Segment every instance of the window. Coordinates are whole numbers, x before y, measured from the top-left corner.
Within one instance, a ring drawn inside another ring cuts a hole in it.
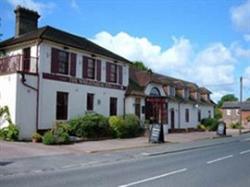
[[[189,122],[189,109],[186,109],[185,112],[185,121],[188,122]]]
[[[141,107],[140,103],[141,99],[140,98],[136,98],[135,101],[135,114],[140,120]]]
[[[110,64],[110,82],[112,82],[116,83],[117,81],[117,65],[115,64]]]
[[[227,108],[226,113],[229,117],[231,115],[231,111],[232,110],[228,109]]]
[[[94,79],[95,77],[95,60],[90,58],[88,58],[87,65],[88,66],[87,69],[87,77],[91,79]]]
[[[68,74],[69,64],[68,53],[64,51],[59,50],[58,55],[58,73],[67,74]]]
[[[117,98],[113,97],[111,97],[110,100],[110,116],[115,115],[117,115]]]
[[[201,122],[201,111],[202,110],[198,109],[198,121]]]
[[[175,96],[175,88],[172,86],[170,86],[169,90],[170,88],[170,96]]]
[[[187,99],[189,98],[189,90],[190,89],[186,88],[184,90],[184,98]]]
[[[57,92],[57,96],[56,101],[57,101],[56,106],[56,119],[59,120],[67,120],[68,116],[68,93],[62,92]]]
[[[30,48],[27,48],[23,49],[23,71],[28,72],[30,71]]]
[[[208,118],[211,118],[211,111],[209,109],[208,114]]]
[[[87,96],[87,110],[89,111],[93,111],[94,107],[94,94],[88,93]]]
[[[150,96],[161,96],[159,89],[155,87],[153,87],[150,92]]]

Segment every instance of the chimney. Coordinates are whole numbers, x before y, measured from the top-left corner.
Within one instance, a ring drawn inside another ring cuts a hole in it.
[[[37,29],[38,27],[38,19],[40,16],[38,13],[38,12],[24,8],[20,6],[17,6],[14,12],[15,12],[16,16],[15,34],[15,37],[17,37],[23,34]]]

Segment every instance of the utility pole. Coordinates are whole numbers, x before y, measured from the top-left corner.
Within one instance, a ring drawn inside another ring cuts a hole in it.
[[[242,102],[243,88],[243,79],[241,75],[240,80],[240,123],[239,134],[241,134],[242,120]]]

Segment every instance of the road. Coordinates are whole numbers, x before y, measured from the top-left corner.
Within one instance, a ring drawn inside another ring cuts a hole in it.
[[[191,187],[237,187],[250,187],[250,135],[245,135],[230,142],[208,147],[175,153],[155,155],[156,156],[146,156],[142,158],[106,164],[88,167],[81,166],[74,168],[65,168],[60,170],[47,172],[37,172],[30,175],[21,175],[0,177],[0,186],[7,187],[13,186],[26,187],[38,187],[77,186],[81,187],[85,186],[89,187],[93,186],[112,187],[147,186],[182,187],[180,186]]]

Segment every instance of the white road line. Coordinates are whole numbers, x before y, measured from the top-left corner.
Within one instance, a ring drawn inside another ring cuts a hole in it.
[[[149,178],[141,180],[127,184],[123,185],[118,186],[120,187],[127,187],[132,186],[143,183],[154,180],[168,176],[173,175],[179,173],[181,173],[187,171],[187,168],[185,168],[177,170],[167,173],[157,176],[156,176]]]
[[[209,161],[207,161],[207,164],[211,164],[215,162],[221,161],[226,159],[234,157],[232,156],[234,155],[230,155],[222,157]]]
[[[250,153],[250,149],[248,150],[247,150],[240,152],[241,156],[243,154]]]

